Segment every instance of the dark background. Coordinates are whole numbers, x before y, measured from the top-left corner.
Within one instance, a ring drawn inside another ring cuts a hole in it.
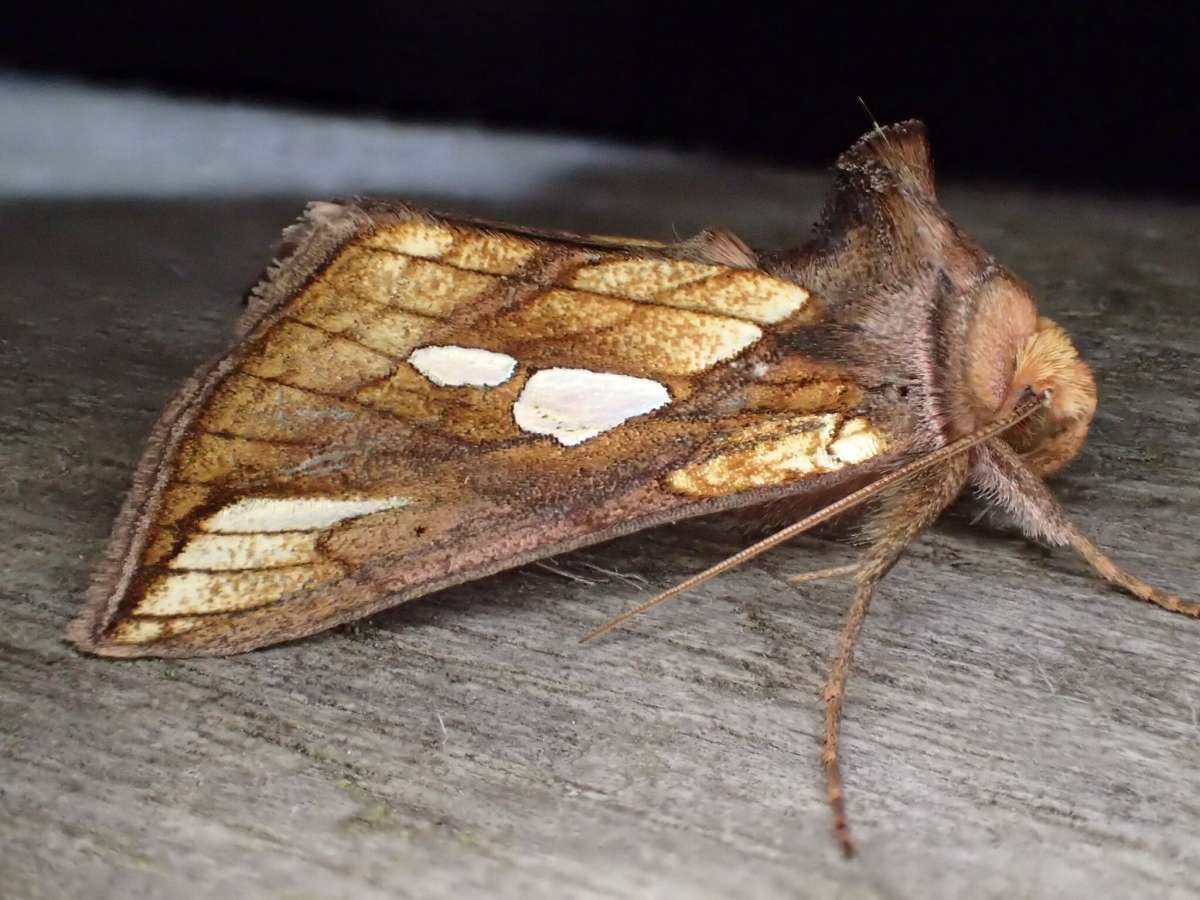
[[[787,13],[768,13],[766,5],[729,4],[704,14],[665,4],[328,3],[310,12],[263,7],[235,14],[191,4],[171,13],[161,6],[30,7],[0,30],[0,66],[210,97],[268,101],[303,108],[378,113],[401,119],[470,121],[504,127],[587,134],[694,149],[795,166],[823,165],[869,125],[859,95],[881,121],[920,116],[929,124],[942,174],[1035,183],[1054,188],[1113,191],[1192,198],[1200,194],[1194,126],[1200,112],[1196,13],[1192,4],[1047,4],[1035,10],[961,8],[934,14],[903,3],[880,12],[869,5],[792,4]]]

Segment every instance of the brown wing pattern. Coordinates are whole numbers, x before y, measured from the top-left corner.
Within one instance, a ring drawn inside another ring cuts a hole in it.
[[[422,214],[397,205],[320,205],[289,238],[293,252],[255,292],[232,351],[187,383],[155,428],[86,608],[69,633],[82,648],[109,655],[186,655],[235,652],[311,633],[430,591],[653,523],[760,500],[800,479],[827,480],[888,450],[887,428],[861,411],[863,391],[850,374],[780,356],[777,335],[819,322],[818,304],[803,288],[760,271],[729,235],[675,245],[615,244],[609,239],[559,239]]]

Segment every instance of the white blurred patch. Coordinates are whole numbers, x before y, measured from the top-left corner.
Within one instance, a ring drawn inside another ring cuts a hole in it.
[[[453,387],[466,386],[488,387],[500,385],[511,378],[518,361],[506,354],[480,349],[449,345],[424,347],[413,350],[407,361],[434,384]]]
[[[281,532],[266,534],[226,534],[198,533],[191,536],[183,550],[168,564],[173,569],[230,570],[270,568],[319,561],[320,557],[316,544],[321,532],[313,530],[302,532]]]
[[[670,403],[670,395],[665,386],[654,380],[611,373],[599,373],[584,369],[552,368],[537,372],[529,378],[513,409],[515,423],[526,432],[551,436],[565,446],[577,445],[632,418],[652,411]]]
[[[404,497],[393,497],[358,499],[345,499],[314,497],[286,498],[246,498],[222,508],[205,520],[200,527],[209,532],[273,532],[324,528],[346,519],[409,505],[411,501]]]

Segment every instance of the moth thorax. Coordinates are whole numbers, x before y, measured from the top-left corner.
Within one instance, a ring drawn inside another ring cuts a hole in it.
[[[960,414],[969,421],[969,427],[979,427],[1014,407],[1028,389],[1040,395],[1050,392],[1051,405],[1005,435],[1033,469],[1043,475],[1052,474],[1076,455],[1084,442],[1096,405],[1095,383],[1089,367],[1081,361],[1067,333],[1052,320],[1038,316],[1032,299],[1026,289],[1001,272],[984,282],[973,297],[966,344],[965,379],[967,389]]]

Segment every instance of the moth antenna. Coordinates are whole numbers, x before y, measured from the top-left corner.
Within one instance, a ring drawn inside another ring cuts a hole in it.
[[[658,594],[645,602],[613,618],[589,632],[579,640],[583,643],[606,634],[622,624],[677,595],[690,590],[804,532],[859,505],[893,485],[940,463],[992,438],[1025,419],[1049,402],[1049,392],[1042,397],[1029,396],[1017,405],[1011,413],[991,424],[935,450],[888,473],[876,480],[758,542],[711,567]]]

